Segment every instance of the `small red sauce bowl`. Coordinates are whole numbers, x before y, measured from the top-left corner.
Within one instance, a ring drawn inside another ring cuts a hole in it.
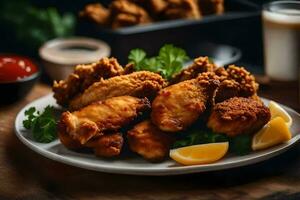
[[[30,59],[26,57],[10,54],[0,54],[0,94],[1,92],[0,99],[0,104],[6,104],[13,103],[20,99],[25,98],[28,93],[32,88],[38,79],[40,75],[40,71],[37,65]]]

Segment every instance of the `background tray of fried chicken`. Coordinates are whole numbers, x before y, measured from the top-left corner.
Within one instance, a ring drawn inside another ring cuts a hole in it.
[[[130,7],[117,5],[117,1],[106,1],[106,3],[102,3],[104,8],[109,8],[112,13],[109,25],[104,25],[100,22],[96,23],[95,20],[88,19],[86,15],[88,14],[87,7],[83,8],[80,15],[82,16],[80,23],[79,34],[82,35],[95,37],[104,40],[110,44],[112,48],[112,56],[117,57],[121,63],[126,63],[129,51],[133,48],[140,48],[144,49],[152,56],[164,43],[171,43],[187,50],[188,54],[192,57],[198,56],[201,44],[209,42],[234,46],[242,50],[243,54],[242,58],[244,63],[250,63],[256,65],[262,65],[262,43],[260,13],[260,7],[252,2],[245,0],[229,0],[219,1],[211,0],[199,1],[199,13],[193,11],[193,6],[184,6],[177,9],[173,7],[161,14],[159,18],[154,17],[153,11],[145,9],[147,17],[142,17],[142,22],[133,20],[132,25],[126,24],[126,20],[130,19],[131,15],[126,13],[131,13]],[[128,0],[128,1],[141,7],[147,7],[149,0]],[[202,9],[200,2],[210,2],[210,6],[205,5]],[[174,2],[180,2],[183,0],[174,0]],[[124,18],[125,22],[120,19]]]

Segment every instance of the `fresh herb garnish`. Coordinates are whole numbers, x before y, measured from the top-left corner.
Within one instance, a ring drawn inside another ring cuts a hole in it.
[[[194,145],[221,142],[229,142],[229,148],[230,152],[231,152],[238,155],[245,155],[250,153],[251,151],[251,142],[252,138],[251,135],[244,134],[233,137],[228,137],[224,134],[220,134],[212,132],[210,129],[204,129],[206,128],[199,130],[192,130],[182,134],[185,134],[185,136],[179,139],[173,144],[173,148],[177,148]]]
[[[175,46],[170,44],[166,44],[159,50],[159,54],[157,56],[153,57],[147,58],[147,55],[145,51],[141,49],[135,49],[131,50],[128,57],[129,61],[129,62],[134,64],[135,70],[139,71],[144,70],[160,73],[164,78],[169,79],[173,76],[172,75],[180,71],[183,67],[184,62],[188,61],[190,59],[189,58],[184,50]]]
[[[146,54],[144,50],[140,49],[134,49],[132,50],[131,50],[129,55],[128,57],[129,61],[133,63],[135,65],[135,69],[138,71],[142,69],[140,69],[142,63],[142,61],[143,63],[146,57]]]
[[[54,116],[53,107],[49,106],[47,106],[41,114],[38,110],[37,112],[35,107],[32,107],[25,111],[25,114],[26,118],[23,122],[23,126],[27,129],[31,130],[33,138],[38,142],[44,143],[48,143],[56,139],[57,138],[56,121]]]
[[[224,142],[228,141],[228,137],[226,135],[214,133],[208,129],[206,130],[193,130],[193,132],[189,133],[186,137],[176,141],[173,145],[173,148],[177,148],[181,147],[194,145],[198,144],[202,144],[220,142]]]
[[[34,6],[30,0],[12,0],[8,1],[0,1],[0,23],[4,29],[4,33],[8,34],[16,40],[16,44],[26,45],[26,52],[29,50],[36,52],[36,49],[40,47],[43,43],[51,39],[59,37],[67,37],[73,35],[75,30],[76,20],[76,16],[71,13],[66,13],[62,14],[55,8],[51,7],[45,8],[46,7],[41,8]]]
[[[250,153],[251,149],[252,137],[250,135],[246,134],[242,134],[235,137],[230,138],[230,142],[229,147],[230,147],[230,151],[238,155],[245,155],[249,153]]]

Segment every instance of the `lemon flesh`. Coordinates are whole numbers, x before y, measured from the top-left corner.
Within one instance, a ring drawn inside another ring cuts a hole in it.
[[[283,119],[287,124],[289,128],[292,124],[292,119],[291,117],[280,105],[273,101],[271,101],[270,100],[269,107],[271,114],[271,119],[275,119],[273,118],[279,117],[283,118]]]
[[[196,145],[189,146],[171,150],[170,153],[170,157],[177,162],[184,165],[192,165],[207,164],[212,163],[222,158],[227,153],[229,145],[228,142],[224,142],[220,143],[212,143]]]
[[[268,148],[279,144],[287,141],[291,139],[292,135],[286,122],[282,117],[276,117],[272,119],[262,128],[262,129],[255,134],[252,140],[252,149],[255,150],[259,150]]]

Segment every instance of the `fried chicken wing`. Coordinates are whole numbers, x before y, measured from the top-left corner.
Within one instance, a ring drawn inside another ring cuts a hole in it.
[[[112,14],[111,19],[112,17],[112,28],[117,28],[126,26],[130,26],[139,24],[143,24],[148,23],[152,21],[151,17],[148,14],[143,8],[136,4],[127,0],[116,0],[111,3],[110,8]]]
[[[215,65],[208,60],[210,59],[206,56],[207,57],[199,57],[195,59],[194,58],[193,64],[192,64],[188,67],[180,72],[176,74],[172,77],[171,84],[172,84],[196,78],[200,73],[207,72],[212,72],[216,69],[216,65]]]
[[[123,126],[128,124],[136,118],[140,114],[144,111],[147,111],[150,107],[150,103],[147,98],[141,99],[135,97],[127,96],[121,96],[108,99],[104,101],[99,101],[92,104],[72,113],[68,111],[63,113],[59,122],[61,129],[59,130],[65,132],[68,134],[75,140],[79,141],[81,144],[85,144],[88,140],[95,136],[103,135],[103,131],[112,131],[117,130]]]
[[[270,110],[260,101],[250,98],[238,97],[234,97],[222,102],[215,105],[211,114],[208,121],[207,126],[217,133],[223,133],[231,137],[233,137],[242,134],[249,134],[253,133],[263,127],[270,119]]]
[[[83,92],[87,88],[95,82],[101,79],[105,79],[122,74],[124,70],[122,66],[119,64],[115,58],[103,58],[97,62],[91,64],[79,65],[76,66],[73,73],[69,75],[69,76],[66,80],[54,81],[53,87],[54,97],[56,99],[57,103],[63,106],[67,106],[72,98],[77,95]]]
[[[152,122],[162,130],[169,132],[175,132],[180,131],[185,129],[198,119],[201,114],[205,111],[207,104],[209,104],[213,97],[215,91],[219,83],[217,78],[213,73],[208,72],[200,74],[197,78],[181,82],[167,87],[161,90],[158,95],[154,100],[152,104],[152,111],[151,116]]]
[[[142,156],[146,159],[150,161],[155,162],[161,161],[168,156],[169,151],[172,143],[173,143],[174,139],[171,134],[166,133],[157,128],[154,124],[152,124],[150,120],[146,120],[136,125],[132,130],[128,131],[127,137],[128,139],[129,146],[132,151],[137,153]]]
[[[150,99],[154,97],[160,89],[162,89],[166,83],[164,79],[158,74],[147,71],[140,71],[125,75],[117,76],[106,80],[102,80],[92,85],[87,89],[80,95],[73,99],[70,103],[70,109],[75,110],[79,109],[93,102],[106,99],[111,97],[127,95],[138,97],[146,97]]]
[[[89,19],[94,22],[101,25],[108,25],[110,20],[110,10],[106,8],[99,3],[93,3],[85,6],[84,10],[82,10],[79,14],[80,17],[83,17]]]
[[[106,133],[103,135],[94,137],[85,144],[85,146],[92,148],[93,148],[95,155],[101,157],[113,157],[118,156],[121,152],[123,145],[123,138],[122,134],[118,132],[113,132],[115,133]]]
[[[216,93],[215,100],[216,103],[221,102],[225,100],[235,96],[248,97],[255,95],[258,89],[258,85],[255,81],[255,79],[253,75],[242,67],[238,67],[233,65],[231,65],[226,69],[222,67],[215,70],[216,76],[217,74],[220,78],[219,79],[221,83]]]

